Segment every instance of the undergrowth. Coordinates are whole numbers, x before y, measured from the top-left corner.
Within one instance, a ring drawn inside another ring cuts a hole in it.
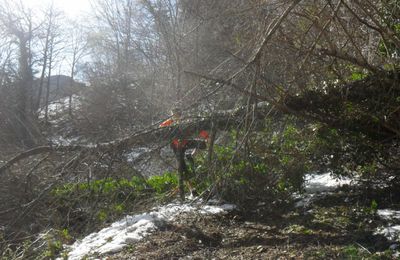
[[[154,176],[147,179],[141,178],[134,176],[130,179],[122,178],[108,178],[81,183],[69,183],[56,187],[52,192],[53,199],[57,202],[57,209],[61,216],[60,219],[66,219],[61,217],[67,215],[70,221],[62,223],[62,228],[76,228],[76,224],[80,222],[84,224],[88,222],[92,224],[102,225],[103,223],[110,222],[135,209],[137,205],[151,199],[161,198],[168,192],[177,187],[177,177],[175,173],[168,172],[160,176]],[[71,217],[74,217],[74,221],[71,221]]]

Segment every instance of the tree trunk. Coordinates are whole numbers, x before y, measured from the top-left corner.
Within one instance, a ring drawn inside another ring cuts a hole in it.
[[[18,119],[19,123],[18,131],[22,144],[29,147],[33,146],[34,142],[33,137],[29,129],[31,124],[30,121],[29,111],[28,108],[30,107],[28,103],[31,92],[32,80],[32,73],[31,68],[29,64],[29,51],[27,45],[28,42],[26,36],[20,36],[19,39],[19,49],[20,53],[19,62],[19,74],[20,80],[17,93],[17,108],[16,115]]]
[[[42,97],[43,87],[44,82],[45,72],[47,68],[47,64],[48,56],[47,58],[48,51],[48,47],[49,35],[47,35],[46,38],[44,53],[43,58],[43,63],[39,86],[37,99],[36,104],[36,109],[40,109],[41,97]]]
[[[50,92],[51,74],[52,68],[52,64],[53,48],[52,43],[50,47],[48,70],[48,76],[46,88],[45,106],[45,122],[47,125],[48,121],[48,109]]]
[[[42,71],[41,73],[39,86],[37,99],[36,102],[36,109],[39,109],[40,107],[41,100],[42,96],[43,88],[45,73],[47,66],[49,46],[50,45],[51,35],[53,24],[53,6],[51,6],[48,16],[48,23],[46,31],[46,36],[44,49],[43,60]]]

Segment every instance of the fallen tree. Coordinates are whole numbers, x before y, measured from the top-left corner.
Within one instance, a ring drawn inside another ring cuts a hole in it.
[[[242,107],[234,110],[222,111],[213,114],[207,117],[190,117],[185,119],[178,125],[166,127],[160,127],[156,124],[142,130],[138,131],[127,137],[112,141],[103,143],[84,145],[49,145],[36,147],[26,151],[21,152],[5,162],[0,168],[0,174],[22,160],[40,154],[58,152],[98,152],[114,154],[121,154],[133,148],[141,146],[147,146],[155,144],[162,146],[166,146],[176,134],[177,131],[183,132],[186,136],[190,137],[201,130],[225,130],[240,125],[246,112],[246,108]],[[261,102],[258,107],[256,117],[263,118],[265,114],[264,111],[273,109],[268,103]]]

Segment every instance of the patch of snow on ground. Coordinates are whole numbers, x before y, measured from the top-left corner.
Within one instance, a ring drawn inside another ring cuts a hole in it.
[[[128,162],[133,162],[141,156],[142,154],[147,153],[151,151],[151,149],[146,147],[140,147],[138,148],[132,149],[130,152],[125,155],[127,159]]]
[[[389,225],[385,227],[381,227],[377,228],[375,234],[380,234],[386,237],[388,240],[400,242],[400,225],[397,224],[400,220],[400,211],[393,210],[389,209],[381,209],[377,211],[377,215],[382,219],[387,221],[391,223]]]
[[[334,174],[327,172],[329,173],[319,174],[310,174],[306,175],[305,180],[305,189],[307,193],[313,193],[317,192],[330,191],[344,185],[350,185],[353,181],[354,183],[354,179],[346,177],[343,177],[339,178],[332,175]]]
[[[217,206],[205,205],[200,211],[200,213],[205,214],[222,214],[227,211],[231,211],[235,209],[235,206],[231,204],[223,204],[225,205]]]
[[[395,219],[400,220],[400,211],[393,210],[389,209],[379,209],[381,210],[377,210],[377,215],[378,213],[379,217],[385,220],[391,220]]]
[[[85,256],[89,256],[92,254],[114,253],[120,251],[129,244],[140,240],[155,231],[166,222],[172,220],[181,213],[190,212],[204,214],[222,214],[234,209],[236,207],[230,204],[218,205],[203,205],[199,204],[195,205],[185,204],[170,204],[153,209],[153,211],[133,216],[128,216],[114,223],[109,227],[105,228],[98,232],[90,235],[79,241],[77,241],[69,248],[68,259],[73,260],[83,259]]]
[[[378,228],[375,233],[376,234],[380,234],[384,236],[389,240],[391,241],[395,241],[400,242],[400,225],[393,225],[395,226],[382,227]]]
[[[344,185],[350,185],[355,183],[355,179],[347,177],[343,177],[339,178],[335,177],[333,174],[328,172],[329,173],[319,174],[313,173],[305,175],[305,194],[299,194],[295,195],[295,199],[299,200],[295,203],[295,207],[299,208],[300,207],[308,207],[314,201],[319,197],[324,196],[322,193],[327,193],[332,191]],[[319,196],[318,193],[321,193]]]
[[[58,115],[58,114],[66,112],[69,108],[69,97],[64,97],[57,100],[51,102],[48,106],[48,114],[50,117]],[[81,105],[81,103],[80,96],[76,95],[72,95],[71,104],[72,109],[74,110],[78,109]],[[42,119],[45,115],[45,107],[44,107],[40,109],[39,114]]]
[[[79,138],[80,137],[66,138],[65,138],[61,136],[55,136],[51,138],[50,139],[51,143],[56,145],[65,146],[70,145],[74,143],[78,142]]]

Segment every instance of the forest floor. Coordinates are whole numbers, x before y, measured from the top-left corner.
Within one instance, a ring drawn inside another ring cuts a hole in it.
[[[283,213],[271,213],[267,205],[252,213],[246,213],[236,210],[224,215],[207,215],[188,212],[181,214],[171,223],[140,241],[129,246],[119,253],[106,256],[102,259],[204,259],[400,259],[399,248],[399,240],[390,241],[376,231],[378,227],[388,223],[377,215],[376,206],[359,193],[354,191],[339,191],[322,196],[306,207],[291,209]],[[390,198],[392,207],[394,201]]]

